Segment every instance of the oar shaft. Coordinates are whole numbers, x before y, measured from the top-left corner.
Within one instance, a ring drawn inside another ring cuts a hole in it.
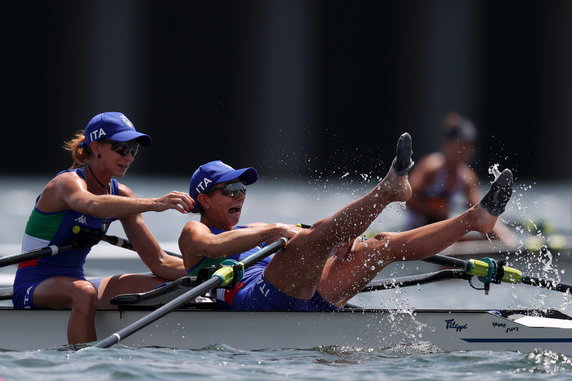
[[[135,250],[132,245],[128,240],[115,236],[106,235],[102,234],[101,239],[113,245],[124,248],[130,250]]]
[[[544,279],[533,277],[527,276],[523,276],[522,283],[537,286],[551,290],[567,293],[572,293],[572,285],[567,284],[563,283],[557,283]]]
[[[7,287],[9,288],[0,288],[0,300],[8,300],[12,299],[13,295],[13,288],[11,287]]]
[[[191,300],[205,293],[211,289],[217,287],[221,282],[219,278],[214,277],[210,279],[198,286],[181,295],[154,311],[145,316],[139,320],[102,340],[93,346],[97,348],[108,348],[123,339],[154,322],[174,310],[187,303]]]
[[[282,237],[274,242],[266,246],[258,252],[253,254],[246,258],[242,262],[245,269],[249,267],[263,259],[269,255],[276,252],[283,247],[287,243],[287,239]]]
[[[431,263],[450,266],[463,269],[464,270],[468,270],[468,261],[461,259],[447,256],[439,254],[436,254],[423,260],[423,261]]]
[[[507,266],[502,266],[502,276],[499,276],[501,282],[518,284],[520,283],[545,288],[550,290],[568,293],[572,293],[572,285],[564,283],[557,283],[550,280],[524,275],[521,271]],[[424,260],[428,262],[462,268],[467,274],[485,278],[492,278],[489,273],[491,262],[485,262],[486,258],[482,260],[466,260],[440,255],[435,255]],[[497,271],[495,267],[494,271]]]
[[[423,274],[406,276],[389,279],[382,279],[373,281],[359,292],[366,292],[391,289],[402,287],[407,287],[431,283],[443,280],[458,279],[468,280],[471,276],[467,274],[462,270],[441,270],[439,271]]]
[[[101,348],[107,348],[113,345],[159,319],[169,313],[199,296],[216,287],[222,285],[225,280],[215,272],[214,276],[196,287],[190,290],[142,318],[119,331],[109,336],[103,340],[95,344],[94,347]],[[280,239],[262,249],[258,252],[248,257],[241,262],[245,269],[277,251],[284,246],[287,241],[284,237]]]
[[[130,241],[124,238],[104,234],[100,231],[76,225],[72,228],[74,233],[89,237],[95,239],[102,240],[116,246],[124,248],[130,250],[135,251],[135,250]],[[182,258],[183,255],[172,252],[166,250],[162,250],[167,254],[175,257]]]
[[[31,260],[36,259],[43,257],[54,255],[60,252],[67,251],[77,248],[77,244],[69,244],[71,245],[59,246],[53,245],[46,247],[32,250],[12,255],[6,256],[0,258],[0,267],[6,266]]]

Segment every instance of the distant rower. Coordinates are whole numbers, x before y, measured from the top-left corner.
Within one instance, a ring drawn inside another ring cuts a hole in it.
[[[446,219],[451,216],[454,199],[459,196],[463,196],[471,206],[477,204],[482,197],[478,187],[479,179],[469,164],[474,159],[477,137],[477,131],[472,121],[454,112],[450,112],[444,118],[442,127],[443,131],[443,140],[441,152],[436,152],[423,157],[409,175],[409,179],[413,194],[407,205],[408,216],[406,229],[410,229]],[[500,238],[507,243],[513,243],[514,237],[507,227],[499,220],[492,232],[496,238]]]

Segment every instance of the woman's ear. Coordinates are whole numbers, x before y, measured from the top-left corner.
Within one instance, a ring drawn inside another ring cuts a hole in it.
[[[91,151],[97,158],[101,158],[101,145],[100,143],[96,141],[92,141],[89,147]]]
[[[197,201],[203,208],[204,209],[209,209],[210,199],[206,194],[202,193],[200,193],[197,197]]]

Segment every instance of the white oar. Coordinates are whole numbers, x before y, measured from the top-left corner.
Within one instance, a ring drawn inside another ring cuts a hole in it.
[[[99,348],[107,348],[117,343],[178,308],[210,290],[214,288],[228,285],[236,280],[237,272],[241,272],[247,268],[279,250],[286,244],[287,238],[281,238],[266,247],[233,266],[223,266],[213,274],[211,278],[198,286],[193,288],[154,311],[117,332],[98,342],[92,347]]]

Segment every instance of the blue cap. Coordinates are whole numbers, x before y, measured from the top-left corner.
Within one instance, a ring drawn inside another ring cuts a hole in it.
[[[90,143],[94,141],[99,141],[105,138],[115,141],[123,142],[135,140],[140,144],[145,146],[150,145],[152,141],[150,136],[136,131],[132,123],[123,113],[117,112],[104,112],[93,117],[88,123],[84,131],[85,139],[84,146],[89,147]]]
[[[194,200],[197,201],[197,196],[202,193],[206,193],[216,184],[227,182],[239,179],[247,185],[249,185],[257,181],[258,174],[255,168],[249,167],[250,168],[235,169],[219,160],[215,160],[202,165],[195,171],[191,178],[189,193]]]

